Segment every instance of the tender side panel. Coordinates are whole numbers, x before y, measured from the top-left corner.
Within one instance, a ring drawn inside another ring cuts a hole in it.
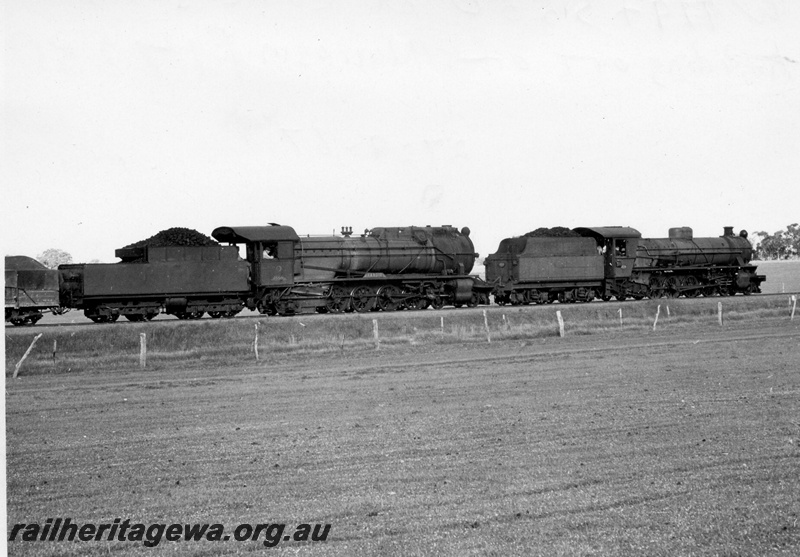
[[[604,275],[603,256],[598,253],[595,240],[589,238],[529,238],[524,252],[519,256],[518,281],[522,283],[552,282],[601,281]]]
[[[148,263],[87,264],[83,266],[83,297],[88,298],[123,298],[139,296],[154,297],[174,295],[207,294],[248,291],[248,267],[247,261],[238,260],[235,250],[231,253],[225,247],[205,247],[201,248],[149,248]]]
[[[552,282],[599,281],[603,279],[603,261],[601,256],[562,256],[540,257],[520,257],[519,282],[523,283],[532,282]]]

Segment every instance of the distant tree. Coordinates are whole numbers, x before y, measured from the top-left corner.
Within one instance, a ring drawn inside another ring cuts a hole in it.
[[[796,257],[796,256],[800,255],[800,224],[795,223],[788,226],[786,234],[792,255]]]
[[[785,231],[779,230],[772,234],[762,231],[753,233],[762,238],[756,245],[755,249],[757,257],[762,260],[777,259],[786,259],[800,255],[800,226],[796,223],[788,226]]]
[[[50,269],[54,269],[63,264],[68,264],[73,262],[72,256],[67,252],[63,250],[55,248],[50,248],[38,255],[36,259],[41,263]]]

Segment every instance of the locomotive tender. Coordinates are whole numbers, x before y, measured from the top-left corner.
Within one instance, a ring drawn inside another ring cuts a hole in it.
[[[495,302],[515,304],[590,301],[597,297],[607,301],[614,297],[621,301],[627,298],[730,295],[760,292],[760,284],[767,278],[756,274],[756,266],[750,264],[753,251],[745,230],[735,236],[732,227],[725,227],[723,235],[718,238],[694,238],[690,227],[671,228],[667,239],[644,239],[636,229],[626,227],[573,228],[577,236],[549,238],[523,236],[502,240],[498,252],[486,258],[486,282],[492,285]]]
[[[627,227],[574,228],[574,237],[515,237],[502,240],[497,252],[485,258],[486,281],[470,273],[477,258],[468,228],[440,227],[378,227],[354,236],[351,229],[342,229],[341,235],[300,237],[290,226],[219,227],[211,233],[215,240],[228,245],[127,247],[115,251],[120,262],[112,264],[68,264],[54,271],[29,258],[6,258],[6,319],[16,325],[32,325],[42,317],[42,310],[82,309],[87,317],[98,323],[116,321],[121,315],[132,321],[149,320],[163,312],[182,319],[232,317],[246,308],[270,315],[407,310],[488,304],[492,294],[497,304],[551,303],[634,298],[686,297],[759,293],[764,278],[750,262],[753,250],[744,230],[737,236],[729,226],[719,238],[694,238],[690,227],[671,228],[667,239],[644,239],[637,230]]]

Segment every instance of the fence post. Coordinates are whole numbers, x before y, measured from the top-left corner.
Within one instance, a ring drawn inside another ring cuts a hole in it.
[[[660,305],[658,305],[657,308],[657,310],[655,318],[653,325],[653,331],[657,330],[656,329],[656,327],[660,313]]]
[[[377,319],[373,319],[373,335],[375,344],[375,348],[376,350],[380,349],[380,341],[379,336],[378,321]]]
[[[618,308],[620,326],[623,326],[623,318],[622,313],[623,315],[622,308]]]
[[[20,360],[15,366],[15,370],[12,377],[16,378],[18,374],[22,364],[28,356],[31,351],[36,343],[41,337],[43,333],[40,333],[36,336],[35,336],[31,344],[23,356]]]
[[[147,350],[146,333],[140,333],[140,347],[139,362],[140,368],[146,368],[146,354]]]
[[[718,322],[720,326],[723,326],[723,315],[722,302],[718,302]]]
[[[255,322],[255,331],[253,345],[254,349],[255,359],[257,362],[259,359],[258,347],[259,339],[259,324]]]
[[[797,301],[797,299],[796,295],[791,295],[792,306],[793,304],[790,321],[794,319]]]
[[[559,309],[556,313],[557,318],[559,327],[559,336],[563,338],[565,336],[565,332],[564,321],[561,313]]]
[[[490,332],[488,323],[488,319],[486,310],[483,310],[483,312],[484,324],[487,336],[487,343],[491,343]]]
[[[441,324],[440,322],[441,329],[441,333],[443,337],[444,334],[444,319],[442,315],[440,318]]]

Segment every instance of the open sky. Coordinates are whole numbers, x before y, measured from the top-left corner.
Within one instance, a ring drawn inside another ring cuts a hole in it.
[[[113,250],[177,225],[209,233],[219,225],[291,224],[300,234],[325,234],[349,225],[356,231],[377,226],[439,225],[469,226],[481,260],[504,238],[545,226],[631,225],[649,237],[664,237],[671,226],[693,226],[696,236],[718,236],[724,225],[773,232],[800,220],[800,2],[793,0],[468,1],[464,0],[348,1],[7,0],[3,4],[2,147],[3,246],[6,254],[35,255],[50,247],[68,250],[76,261],[114,261]]]

